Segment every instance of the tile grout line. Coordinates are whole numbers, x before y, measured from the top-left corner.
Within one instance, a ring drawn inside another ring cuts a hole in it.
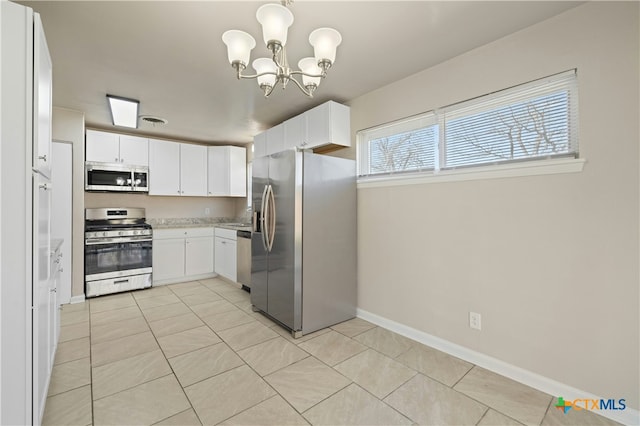
[[[288,403],[284,397],[265,380],[258,372],[254,370],[252,366],[247,363],[235,350],[228,345],[226,341],[219,336],[209,325],[205,323],[205,325],[211,329],[211,330],[221,341],[213,345],[208,346],[206,347],[214,346],[218,344],[223,344],[242,361],[242,365],[235,367],[219,373],[213,376],[205,378],[197,382],[191,384],[188,386],[192,386],[198,383],[203,382],[212,378],[238,369],[244,366],[246,366],[257,375],[257,377],[273,390],[276,394],[271,397],[261,401],[260,402],[245,409],[239,412],[234,414],[218,423],[220,423],[230,419],[231,418],[256,406],[276,396],[279,396]],[[198,415],[194,407],[192,407],[198,418],[203,426],[204,424]],[[213,290],[212,291],[220,296],[225,300],[223,296]],[[184,393],[186,394],[185,389],[179,381]],[[198,314],[194,312],[195,315],[202,319]],[[235,306],[234,303],[227,301]],[[190,310],[191,306],[187,305]],[[235,328],[236,327],[231,327],[228,329]],[[237,326],[245,325],[241,324]],[[224,331],[223,329],[219,331]],[[191,405],[191,401],[189,400],[189,401]],[[190,353],[195,351],[191,351]]]
[[[149,329],[161,353],[171,372],[170,375],[172,375],[180,387],[186,400],[188,401],[191,410],[193,411],[202,425],[202,422],[195,409],[191,401],[186,393],[184,388],[181,383],[178,379],[173,368],[162,347],[159,342],[157,337],[153,331],[147,318],[138,303],[138,299],[133,296],[136,304]],[[181,412],[175,413],[163,419],[159,420],[155,423],[161,422],[181,413]],[[169,290],[174,294],[170,287]],[[180,300],[179,296],[175,296]],[[161,377],[167,377],[167,375]]]

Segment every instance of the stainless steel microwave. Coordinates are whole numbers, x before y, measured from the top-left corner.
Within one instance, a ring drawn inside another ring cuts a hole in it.
[[[118,164],[87,162],[85,164],[85,191],[122,192],[148,192],[148,167],[140,166],[133,166]]]

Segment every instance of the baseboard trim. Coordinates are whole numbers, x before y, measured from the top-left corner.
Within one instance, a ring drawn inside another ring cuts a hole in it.
[[[187,282],[199,280],[204,279],[214,278],[219,275],[215,273],[208,273],[206,274],[195,275],[189,276],[185,276],[176,278],[160,280],[153,280],[152,287],[154,287],[171,284]]]
[[[499,374],[556,397],[563,396],[565,400],[584,399],[599,399],[603,398],[549,378],[508,363],[424,332],[375,314],[362,309],[357,308],[357,317],[421,343]],[[628,407],[623,411],[593,411],[594,413],[618,422],[629,425],[640,425],[640,411]]]
[[[72,296],[69,303],[72,304],[83,303],[85,300],[85,296],[84,294],[80,294],[82,295]]]

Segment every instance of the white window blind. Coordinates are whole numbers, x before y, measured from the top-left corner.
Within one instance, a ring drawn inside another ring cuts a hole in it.
[[[433,173],[440,170],[517,161],[528,161],[564,156],[578,156],[577,123],[577,84],[576,71],[572,70],[443,108],[413,117],[358,132],[358,155],[360,176],[392,174],[403,172],[418,172]]]
[[[359,167],[361,175],[375,175],[434,170],[438,137],[438,128],[435,114],[431,112],[363,131],[358,133],[359,155]]]
[[[443,149],[444,157],[442,168],[451,168],[516,160],[543,158],[577,153],[577,135],[574,127],[577,122],[577,92],[575,70],[498,92],[446,108],[438,112],[441,125],[445,129]]]

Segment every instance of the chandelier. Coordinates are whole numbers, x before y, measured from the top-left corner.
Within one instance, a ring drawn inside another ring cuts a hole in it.
[[[343,39],[337,30],[330,28],[320,28],[313,31],[309,37],[309,42],[314,48],[314,57],[305,57],[298,62],[299,71],[291,69],[288,62],[286,52],[287,33],[294,20],[293,14],[287,7],[293,0],[283,0],[281,4],[266,4],[257,9],[256,18],[262,26],[263,38],[267,48],[272,54],[272,58],[257,58],[251,63],[257,74],[248,75],[242,74],[249,62],[251,50],[256,46],[255,39],[248,33],[238,30],[228,30],[221,37],[227,47],[228,59],[231,65],[236,71],[237,79],[256,79],[266,98],[270,95],[277,84],[281,82],[283,90],[291,80],[305,95],[312,97],[321,80],[335,61],[336,49]],[[294,76],[301,76],[301,82]]]

